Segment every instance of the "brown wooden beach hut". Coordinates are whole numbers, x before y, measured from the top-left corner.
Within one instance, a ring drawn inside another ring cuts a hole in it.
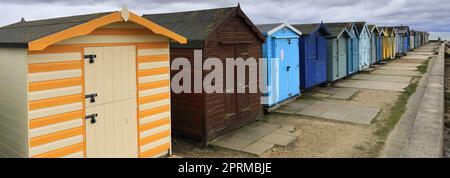
[[[203,60],[212,57],[218,58],[222,60],[224,67],[226,58],[234,58],[241,57],[245,59],[252,57],[259,59],[262,55],[262,44],[264,41],[264,37],[244,13],[239,6],[235,7],[214,9],[173,13],[144,15],[143,17],[171,30],[188,38],[188,45],[183,45],[172,43],[170,47],[171,60],[180,57],[189,58],[192,68],[194,65],[194,50],[201,50],[203,58]],[[232,130],[256,120],[262,116],[262,108],[260,102],[261,93],[257,93],[249,94],[248,89],[246,94],[228,93],[216,93],[208,94],[204,92],[200,93],[186,93],[176,94],[172,93],[172,114],[173,130],[175,135],[186,137],[198,141],[207,142]],[[207,75],[209,71],[202,71],[203,78]],[[248,87],[249,83],[247,79],[243,86]],[[179,71],[172,71],[172,77]],[[225,83],[225,80],[219,81],[214,82]],[[235,83],[235,91],[239,84]],[[194,75],[192,75],[192,82],[194,82]],[[247,69],[246,73],[247,77],[249,73]]]

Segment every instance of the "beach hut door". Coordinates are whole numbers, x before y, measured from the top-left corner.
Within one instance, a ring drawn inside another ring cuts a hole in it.
[[[85,88],[85,106],[86,146],[87,157],[137,157],[137,113],[136,90],[136,50],[134,46],[117,46],[115,47],[99,47],[85,48],[84,72]]]
[[[249,95],[248,91],[249,87],[249,73],[247,68],[246,70],[245,83],[239,83],[237,79],[237,69],[235,66],[234,71],[234,79],[235,83],[234,88],[230,89],[234,92],[228,93],[225,95],[226,107],[226,116],[227,120],[226,123],[226,127],[233,128],[240,124],[244,123],[250,118],[249,115],[250,108],[249,105]],[[232,57],[236,58],[240,57],[245,60],[249,58],[248,44],[228,44],[223,46],[223,50],[227,52],[228,56],[226,57]],[[246,93],[238,93],[238,88],[245,89]]]
[[[291,66],[289,64],[289,59],[290,61],[289,54],[289,44],[288,39],[276,39],[276,48],[277,46],[276,52],[278,53],[276,57],[276,58],[280,59],[278,61],[278,81],[276,82],[279,82],[278,87],[278,97],[280,97],[276,100],[280,101],[284,100],[288,98],[290,94],[289,89],[289,71],[291,70]]]

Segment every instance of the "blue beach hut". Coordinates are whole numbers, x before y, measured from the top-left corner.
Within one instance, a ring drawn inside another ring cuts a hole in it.
[[[299,39],[302,33],[287,23],[277,23],[275,24],[266,24],[256,25],[260,32],[265,36],[266,40],[262,47],[263,58],[267,60],[264,66],[266,74],[266,84],[267,92],[262,95],[261,102],[266,109],[270,112],[270,108],[291,98],[298,96],[300,93],[300,84],[299,75],[300,71],[299,58]]]
[[[397,43],[398,49],[398,53],[402,56],[406,55],[407,51],[408,53],[409,33],[409,27],[407,26],[403,26],[404,25],[395,27],[393,27],[397,30],[398,34],[398,45]]]
[[[359,41],[359,70],[363,70],[369,68],[371,63],[371,35],[367,25],[366,26],[366,22],[357,22],[355,23],[358,35]]]
[[[350,37],[348,43],[348,51],[347,70],[347,75],[350,75],[355,73],[359,71],[359,40],[358,36],[359,36],[356,28],[355,23],[348,23],[347,26],[347,28],[349,32]]]
[[[313,87],[327,82],[327,41],[326,37],[330,34],[323,24],[320,24],[302,24],[292,25],[293,27],[302,32],[302,36],[300,38],[300,84],[302,90],[312,89]]]

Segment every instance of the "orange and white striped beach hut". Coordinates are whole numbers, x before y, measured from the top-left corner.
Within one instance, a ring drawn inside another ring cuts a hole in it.
[[[175,41],[185,45],[187,39],[125,9],[118,11],[33,21],[23,21],[0,28],[0,102],[0,153],[0,157],[21,157],[44,158],[71,157],[75,158],[110,157],[160,157],[171,153],[170,83],[169,52],[169,41]]]

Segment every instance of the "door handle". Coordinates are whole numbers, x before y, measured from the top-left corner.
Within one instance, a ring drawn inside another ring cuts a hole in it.
[[[92,94],[85,95],[85,99],[86,99],[90,98],[90,102],[93,103],[95,103],[96,102],[95,97],[96,97],[99,95],[96,93]]]
[[[92,115],[85,116],[86,121],[87,119],[91,119],[91,124],[95,124],[96,122],[96,117],[98,117],[98,114],[90,114]]]
[[[89,63],[91,64],[95,62],[94,61],[96,57],[96,55],[85,55],[84,57],[85,59],[89,59]]]

